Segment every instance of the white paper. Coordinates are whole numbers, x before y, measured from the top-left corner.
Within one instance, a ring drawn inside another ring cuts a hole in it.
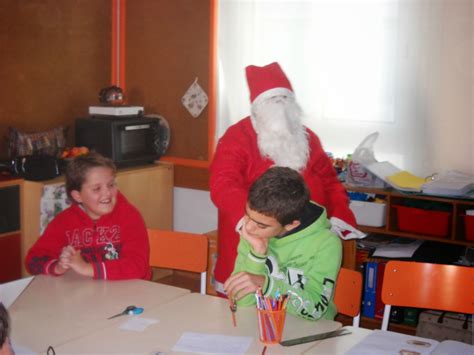
[[[2,302],[7,309],[11,306],[18,297],[30,283],[34,277],[30,277],[21,279],[2,284],[0,284],[0,302]]]
[[[423,193],[435,195],[460,196],[466,195],[470,191],[474,189],[474,176],[465,174],[457,171],[452,170],[435,176],[433,180],[428,182],[422,186]]]
[[[16,344],[14,340],[11,341],[11,346],[13,350],[15,355],[37,355],[38,353],[33,351],[27,347],[20,345],[21,344]]]
[[[231,336],[190,332],[184,332],[171,351],[212,353],[227,354],[245,354],[248,350],[253,339],[251,337]]]
[[[119,329],[131,331],[142,332],[149,326],[153,324],[157,324],[159,321],[155,319],[144,318],[140,317],[132,316],[126,322],[122,323],[119,327]]]
[[[357,344],[346,353],[346,355],[372,355],[395,354],[415,354],[419,355],[430,354],[435,349],[438,344],[435,340],[387,331],[375,330]]]
[[[472,345],[460,342],[459,341],[445,340],[440,343],[432,353],[432,355],[470,355],[474,354],[474,345]]]
[[[412,257],[416,250],[420,247],[424,240],[416,240],[410,243],[392,243],[384,245],[378,246],[374,252],[372,256],[375,257],[398,258],[408,258]]]

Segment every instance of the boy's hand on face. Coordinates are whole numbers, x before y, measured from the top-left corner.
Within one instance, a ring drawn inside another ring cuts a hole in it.
[[[265,276],[261,275],[252,274],[247,272],[240,272],[234,275],[233,275],[225,282],[224,287],[228,297],[234,300],[238,300],[251,293],[255,293],[258,288],[263,288],[265,281]]]
[[[255,253],[262,255],[266,255],[268,249],[269,239],[267,238],[257,236],[253,236],[253,235],[249,233],[246,227],[246,223],[244,220],[244,222],[241,229],[241,237],[247,241],[248,241],[252,248]]]

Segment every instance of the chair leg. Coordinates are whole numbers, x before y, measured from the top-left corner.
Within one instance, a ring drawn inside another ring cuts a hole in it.
[[[358,315],[353,318],[353,327],[354,327],[358,328],[360,325],[360,312]]]
[[[207,275],[207,272],[202,272],[201,274],[200,291],[201,294],[206,294]]]
[[[386,303],[384,310],[383,320],[382,323],[381,330],[387,331],[390,317],[391,309],[391,305],[387,305]]]

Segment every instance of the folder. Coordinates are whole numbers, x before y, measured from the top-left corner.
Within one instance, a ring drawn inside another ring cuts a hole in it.
[[[385,304],[383,302],[381,298],[381,294],[383,281],[383,278],[385,270],[386,261],[381,261],[377,263],[376,288],[376,292],[375,311],[375,318],[379,319],[383,319],[384,309]]]
[[[373,318],[375,317],[376,290],[377,274],[377,262],[370,261],[366,263],[365,273],[364,290],[362,309],[362,315],[366,317]]]
[[[393,175],[387,177],[388,182],[394,187],[399,190],[406,191],[421,192],[422,188],[426,181],[425,178],[419,177],[410,173],[406,171],[401,171]]]

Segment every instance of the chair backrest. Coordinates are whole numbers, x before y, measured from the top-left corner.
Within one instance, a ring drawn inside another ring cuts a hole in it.
[[[149,242],[150,246],[150,266],[180,270],[201,273],[201,293],[206,294],[206,274],[208,262],[208,239],[206,235],[183,232],[164,230],[152,229],[148,229]]]
[[[358,328],[360,320],[360,313],[362,289],[362,276],[360,272],[344,268],[341,268],[336,282],[334,300],[338,313],[353,317],[353,326]]]
[[[472,314],[474,313],[474,268],[451,265],[434,264],[417,262],[391,261],[386,264],[383,281],[381,298],[385,305],[382,330],[388,330],[391,306],[400,306],[431,309]]]

